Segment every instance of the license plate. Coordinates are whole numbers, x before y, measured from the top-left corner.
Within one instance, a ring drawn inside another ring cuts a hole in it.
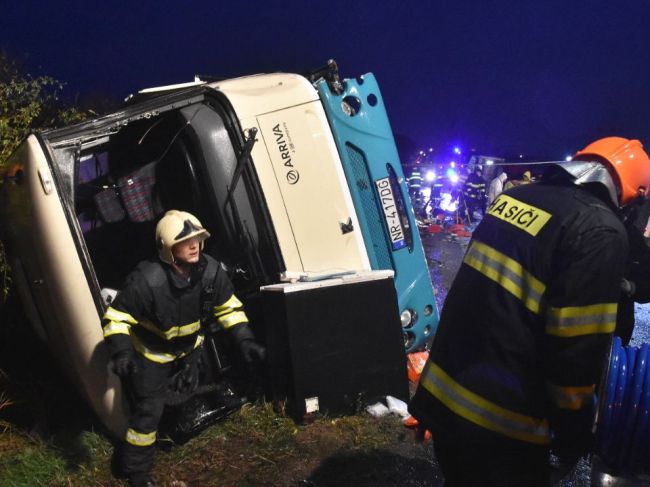
[[[389,178],[383,178],[375,182],[379,195],[391,241],[392,249],[397,250],[405,247],[406,245],[403,228],[400,219],[398,211]]]

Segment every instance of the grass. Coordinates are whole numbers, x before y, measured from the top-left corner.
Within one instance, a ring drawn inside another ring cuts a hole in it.
[[[306,479],[323,458],[341,451],[364,450],[388,445],[395,437],[395,433],[403,428],[395,418],[387,418],[380,421],[365,415],[334,419],[322,416],[305,425],[297,425],[290,419],[275,412],[269,403],[244,407],[236,414],[224,422],[214,426],[184,445],[159,455],[156,471],[161,478],[182,480],[190,485],[212,486],[277,485],[293,485],[302,480]],[[382,423],[391,424],[389,428],[377,427]]]
[[[154,475],[160,486],[188,487],[201,486],[308,486],[353,485],[357,486],[412,485],[390,479],[393,474],[406,468],[411,478],[422,479],[420,485],[426,485],[432,469],[431,462],[420,459],[431,455],[412,441],[410,434],[396,417],[374,418],[366,414],[335,418],[318,415],[307,424],[297,424],[285,415],[281,407],[277,412],[269,402],[246,406],[228,418],[214,425],[181,446],[162,439],[157,454]],[[6,315],[0,330],[0,369],[8,373],[0,373],[0,487],[44,486],[51,487],[119,487],[127,484],[111,477],[110,462],[113,446],[81,398],[67,382],[46,349],[40,348],[20,319]],[[390,453],[397,445],[400,450],[397,454]]]
[[[0,240],[0,308],[7,299],[9,295],[11,284],[10,270],[9,265],[6,259],[6,253],[4,248],[4,244]]]
[[[297,485],[306,480],[323,459],[338,454],[356,452],[368,453],[388,446],[403,433],[403,427],[395,417],[378,419],[365,415],[337,418],[320,417],[306,425],[297,425],[290,419],[276,413],[269,403],[246,406],[231,417],[213,426],[183,445],[159,449],[154,475],[162,485],[172,485],[175,479],[178,485],[195,486],[220,486]],[[111,444],[102,434],[84,431],[72,437],[54,436],[46,440],[33,438],[14,429],[7,429],[0,433],[0,485],[10,487],[53,486],[118,486],[123,484],[110,476]]]
[[[180,487],[207,486],[282,486],[315,485],[308,480],[322,465],[323,461],[343,455],[370,455],[402,440],[407,431],[396,417],[377,419],[365,414],[336,418],[317,416],[307,424],[297,424],[284,414],[284,409],[275,410],[270,403],[262,402],[254,405],[246,405],[230,417],[214,425],[183,445],[172,445],[171,440],[161,439],[154,474],[160,485]],[[117,487],[126,484],[111,477],[110,463],[113,447],[82,401],[53,365],[41,364],[31,373],[18,373],[26,370],[13,361],[12,375],[0,373],[0,487],[65,486],[90,486]],[[333,465],[328,471],[337,479],[354,473],[348,460]]]

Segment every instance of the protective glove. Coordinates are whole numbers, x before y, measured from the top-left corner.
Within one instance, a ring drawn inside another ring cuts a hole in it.
[[[256,342],[253,334],[250,328],[247,324],[243,323],[235,326],[229,329],[230,336],[238,347],[246,364],[251,364],[265,361],[266,357],[266,348]]]
[[[636,287],[635,283],[624,278],[623,278],[621,282],[620,288],[623,293],[628,297],[632,297],[636,291]]]
[[[111,369],[116,375],[122,378],[126,377],[133,373],[137,372],[137,366],[135,360],[135,355],[133,350],[122,350],[113,355],[110,360]]]
[[[185,363],[182,367],[172,378],[172,387],[174,391],[180,394],[190,394],[198,387],[198,367],[195,371],[189,364]]]
[[[199,382],[199,373],[200,349],[195,350],[189,355],[183,358],[180,366],[180,370],[172,377],[172,387],[174,391],[180,394],[190,394],[194,392],[198,386]]]
[[[257,363],[262,362],[266,360],[266,349],[255,341],[253,340],[245,340],[239,343],[240,350],[244,359],[247,364]]]

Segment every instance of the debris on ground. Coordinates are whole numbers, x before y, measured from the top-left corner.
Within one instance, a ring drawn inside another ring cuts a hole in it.
[[[419,382],[420,376],[428,358],[429,352],[427,351],[421,351],[407,354],[407,370],[408,378],[411,383],[416,384]]]
[[[372,416],[377,418],[386,416],[390,414],[396,415],[404,419],[410,416],[407,409],[407,403],[399,399],[392,396],[386,396],[385,400],[386,404],[385,404],[380,401],[366,407],[366,411]]]
[[[366,410],[371,416],[376,417],[382,417],[388,415],[390,411],[387,406],[380,402],[376,403],[368,406],[367,405]]]
[[[409,416],[407,403],[399,399],[392,396],[386,396],[386,401],[389,411],[394,414],[399,416],[404,419],[405,419]]]

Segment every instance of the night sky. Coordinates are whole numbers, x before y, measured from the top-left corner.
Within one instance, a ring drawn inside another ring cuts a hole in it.
[[[650,4],[649,0],[537,1],[352,1],[182,1],[4,1],[0,9],[0,47],[18,56],[25,56],[32,75],[49,74],[67,83],[67,95],[105,93],[120,99],[144,87],[191,81],[195,73],[227,77],[271,71],[305,72],[323,64],[329,58],[336,59],[345,78],[373,71],[379,81],[395,134],[401,142],[410,139],[420,148],[433,147],[440,155],[455,145],[490,155],[520,154],[562,158],[596,138],[612,134],[639,139],[650,148]]]

